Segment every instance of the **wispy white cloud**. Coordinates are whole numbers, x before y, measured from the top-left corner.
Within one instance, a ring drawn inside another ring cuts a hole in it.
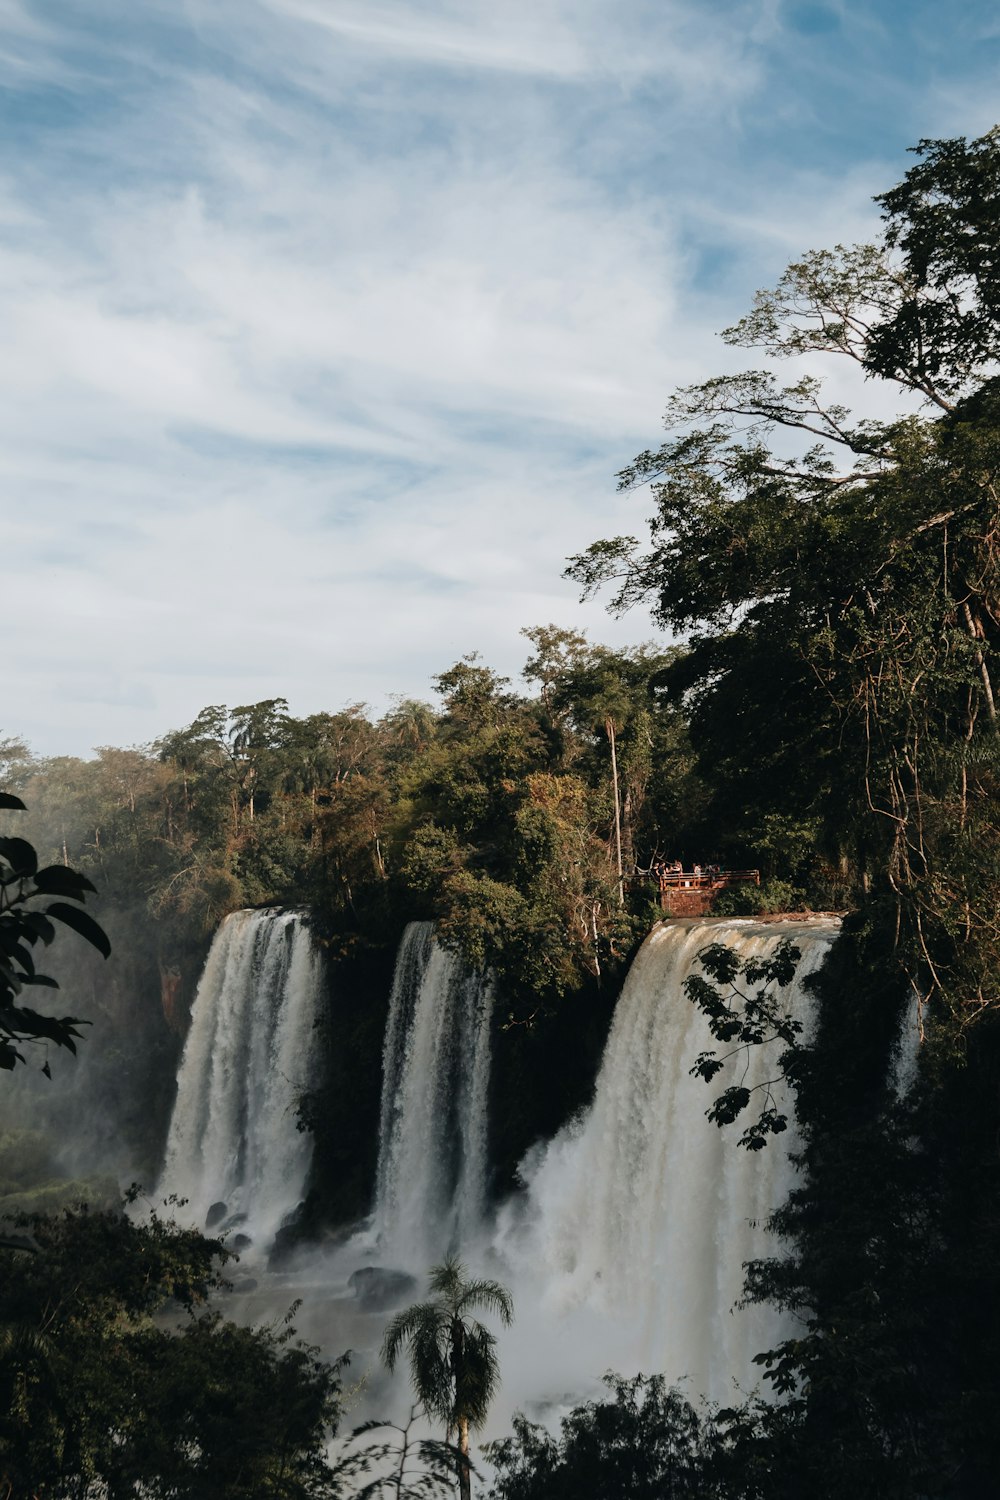
[[[546,5],[524,6],[516,2],[502,8],[430,4],[417,11],[406,5],[333,3],[324,5],[320,0],[265,0],[269,7],[278,14],[310,22],[345,40],[376,51],[392,53],[412,61],[422,61],[464,68],[480,68],[576,79],[589,71],[589,58],[578,34]]]
[[[618,641],[648,635],[648,621],[609,622],[559,578],[564,558],[598,535],[642,528],[647,498],[615,495],[613,472],[655,437],[669,388],[710,372],[725,356],[713,336],[790,257],[809,245],[867,236],[877,219],[869,195],[893,179],[900,163],[887,143],[830,157],[829,95],[798,88],[786,60],[796,55],[823,78],[826,61],[777,0],[702,6],[646,0],[510,0],[510,4],[276,0],[96,1],[84,21],[50,4],[1,3],[25,91],[11,122],[22,143],[0,182],[0,479],[7,497],[8,608],[33,625],[3,706],[7,724],[50,751],[142,740],[191,718],[203,703],[286,694],[297,712],[427,690],[431,675],[471,648],[513,673],[524,658],[518,627],[552,618]]]
[[[725,8],[693,5],[687,0],[637,0],[614,6],[606,0],[507,0],[500,6],[488,0],[427,0],[419,5],[403,0],[261,0],[266,7],[280,17],[305,22],[328,33],[338,44],[402,62],[469,72],[480,70],[574,83],[609,77],[621,83],[656,76],[661,84],[696,86],[710,68],[720,93],[742,84],[754,70],[747,59],[761,7],[757,4]]]

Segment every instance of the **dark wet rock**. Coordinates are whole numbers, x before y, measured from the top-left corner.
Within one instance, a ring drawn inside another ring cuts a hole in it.
[[[354,1292],[361,1306],[367,1310],[379,1311],[392,1307],[411,1295],[417,1286],[417,1279],[410,1274],[394,1269],[369,1266],[357,1269],[349,1278],[348,1284]]]
[[[221,1222],[225,1217],[227,1213],[227,1204],[221,1201],[217,1201],[210,1206],[207,1213],[205,1222],[206,1228],[211,1229]]]
[[[238,1254],[252,1245],[252,1241],[251,1237],[245,1234],[236,1234],[228,1243],[228,1247]]]
[[[288,1265],[294,1258],[303,1241],[303,1212],[304,1204],[302,1203],[285,1215],[273,1241],[268,1261],[269,1270],[280,1269]]]
[[[245,1213],[237,1213],[231,1215],[225,1219],[220,1228],[220,1233],[225,1233],[247,1222],[248,1215]]]
[[[280,1229],[284,1229],[301,1228],[303,1212],[305,1205],[305,1201],[300,1201],[295,1207],[285,1213],[281,1220]]]

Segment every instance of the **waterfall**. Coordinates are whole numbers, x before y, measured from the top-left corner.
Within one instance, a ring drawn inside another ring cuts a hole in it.
[[[489,979],[468,972],[458,957],[436,942],[431,922],[413,922],[404,931],[395,968],[384,1046],[383,1081],[374,1224],[382,1257],[420,1272],[479,1227],[485,1206],[487,1166],[487,1099],[489,1080],[492,995]]]
[[[367,1338],[376,1303],[355,1312],[361,1270],[387,1299],[418,1294],[405,1280],[378,1282],[379,1270],[421,1274],[457,1248],[473,1272],[494,1276],[512,1288],[518,1317],[499,1337],[504,1384],[492,1418],[500,1432],[515,1406],[543,1419],[591,1395],[602,1370],[663,1372],[689,1393],[729,1403],[761,1382],[752,1357],[797,1330],[787,1315],[768,1306],[739,1308],[745,1261],[783,1252],[764,1224],[795,1183],[796,1132],[791,1108],[789,1129],[756,1154],[739,1147],[740,1124],[721,1131],[704,1117],[714,1098],[730,1084],[773,1078],[776,1048],[758,1048],[731,1060],[709,1085],[689,1073],[699,1053],[721,1047],[682,988],[708,943],[725,942],[743,959],[765,957],[789,937],[803,954],[781,1001],[809,1029],[811,1007],[805,981],[821,964],[837,931],[837,923],[694,919],[663,922],[647,938],[630,969],[615,1013],[590,1106],[553,1138],[534,1147],[520,1166],[523,1190],[488,1216],[487,1111],[491,1057],[492,985],[435,940],[432,923],[410,923],[399,946],[385,1033],[377,1174],[372,1220],[329,1254],[324,1274],[341,1317],[347,1299]],[[191,1219],[202,1224],[211,1203],[225,1202],[228,1217],[246,1215],[245,1232],[262,1246],[301,1199],[309,1163],[308,1138],[295,1130],[296,1097],[312,1082],[313,1026],[322,995],[320,958],[302,921],[291,912],[239,912],[223,923],[207,959],[184,1052],[161,1189],[191,1199]]]
[[[198,988],[178,1077],[178,1089],[158,1192],[190,1200],[182,1214],[202,1226],[213,1203],[226,1204],[226,1222],[234,1220],[252,1241],[265,1244],[302,1200],[310,1159],[310,1139],[296,1128],[298,1096],[312,1084],[316,1047],[313,1032],[322,997],[322,960],[305,924],[297,913],[274,910],[242,910],[227,917],[214,938]]]
[[[722,1131],[704,1117],[706,1110],[723,1088],[742,1079],[748,1086],[774,1075],[775,1048],[756,1048],[731,1060],[709,1086],[688,1072],[700,1052],[719,1049],[702,1014],[684,994],[683,982],[696,968],[697,953],[712,941],[732,945],[742,959],[765,956],[789,935],[803,953],[794,980],[782,995],[784,1006],[806,1022],[811,1008],[802,983],[821,963],[837,929],[834,923],[785,924],[705,921],[662,923],[647,939],[631,967],[616,1010],[590,1108],[552,1141],[534,1150],[521,1166],[528,1201],[510,1206],[496,1243],[513,1276],[537,1290],[539,1323],[548,1327],[547,1340],[573,1340],[575,1327],[598,1318],[605,1326],[603,1361],[616,1367],[664,1371],[670,1380],[689,1378],[687,1389],[720,1400],[733,1399],[733,1376],[747,1389],[760,1379],[752,1357],[789,1331],[781,1316],[767,1306],[737,1310],[746,1260],[780,1253],[780,1244],[765,1232],[764,1221],[786,1196],[795,1176],[788,1152],[797,1146],[793,1115],[787,1131],[753,1154],[738,1145],[739,1125]]]
[[[901,1016],[898,1036],[890,1058],[888,1077],[889,1088],[898,1101],[905,1101],[913,1089],[919,1075],[923,1025],[922,1002],[918,991],[913,988]]]

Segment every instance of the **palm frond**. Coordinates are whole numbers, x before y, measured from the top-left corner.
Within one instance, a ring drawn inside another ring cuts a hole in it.
[[[449,1320],[444,1309],[435,1307],[435,1317],[425,1319],[415,1330],[410,1340],[411,1381],[415,1394],[430,1413],[446,1423],[450,1423],[452,1407],[452,1381],[449,1358]]]
[[[429,1287],[434,1294],[455,1303],[460,1297],[465,1284],[465,1266],[455,1254],[449,1254],[442,1263],[432,1268],[429,1274]]]
[[[499,1365],[496,1355],[496,1340],[490,1331],[476,1321],[467,1326],[466,1331],[461,1389],[456,1381],[455,1408],[468,1420],[470,1428],[479,1429],[484,1425],[490,1404],[500,1385]]]
[[[385,1330],[382,1347],[382,1358],[389,1370],[393,1371],[401,1349],[414,1335],[417,1328],[429,1321],[437,1318],[439,1310],[438,1303],[427,1302],[414,1305],[402,1311],[393,1318]]]
[[[504,1326],[510,1326],[513,1319],[513,1300],[509,1291],[497,1281],[485,1279],[477,1279],[465,1283],[456,1310],[460,1313],[467,1309],[480,1308],[493,1313],[499,1317]]]

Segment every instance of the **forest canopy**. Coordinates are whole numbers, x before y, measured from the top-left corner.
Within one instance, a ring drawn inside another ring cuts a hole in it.
[[[61,758],[37,761],[8,741],[9,781],[31,805],[31,830],[42,848],[73,863],[99,886],[105,904],[138,907],[157,924],[166,961],[205,940],[229,910],[276,901],[308,904],[327,918],[335,948],[396,941],[403,921],[414,916],[433,918],[474,966],[491,965],[522,989],[551,1001],[626,952],[634,940],[634,914],[648,918],[651,864],[668,852],[695,856],[710,833],[702,828],[704,797],[687,742],[684,715],[655,692],[654,682],[676,653],[650,646],[622,652],[591,644],[580,634],[550,626],[525,631],[532,650],[523,674],[537,694],[519,693],[472,653],[434,679],[440,706],[404,700],[376,720],[361,705],[295,719],[283,698],[231,709],[215,704],[147,748],[100,748],[92,762]],[[615,840],[615,792],[619,801],[619,838]]]

